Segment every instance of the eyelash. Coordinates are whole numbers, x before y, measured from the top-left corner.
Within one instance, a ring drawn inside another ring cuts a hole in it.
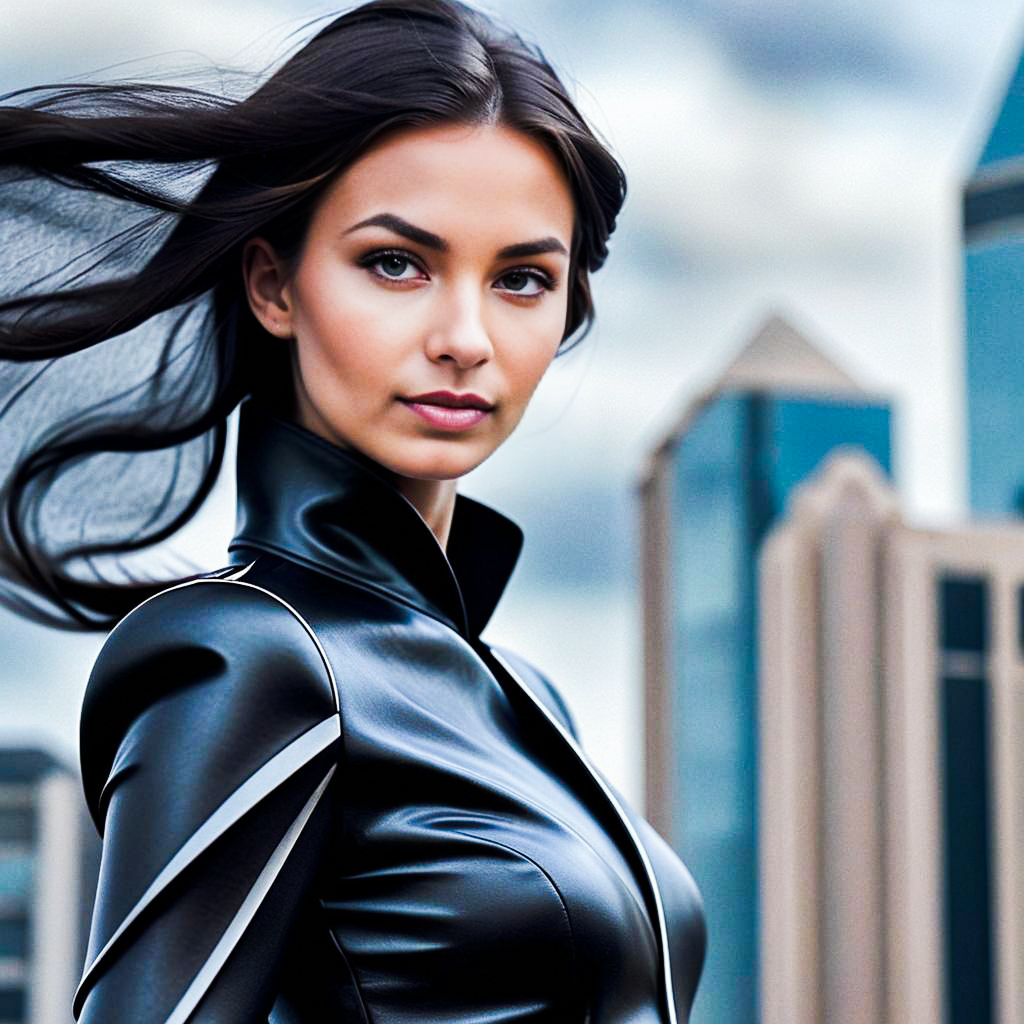
[[[505,271],[500,275],[499,280],[512,274],[523,274],[540,285],[543,290],[548,291],[553,291],[557,284],[550,274],[538,268],[528,267],[512,267]],[[520,294],[513,291],[508,294],[516,295]],[[535,297],[533,296],[521,296],[524,297]]]
[[[358,261],[358,265],[372,273],[380,280],[393,284],[399,284],[412,279],[406,278],[395,278],[374,269],[375,265],[388,258],[393,258],[407,262],[423,274],[427,273],[419,260],[411,253],[398,249],[375,250],[361,257]],[[539,285],[544,291],[553,291],[558,283],[551,275],[537,267],[525,266],[508,268],[499,276],[498,280],[514,274],[524,274]],[[525,295],[509,290],[507,294],[524,298],[535,298],[537,295]]]
[[[368,270],[380,279],[392,283],[400,283],[401,279],[397,279],[374,269],[375,265],[388,258],[393,258],[407,262],[425,274],[425,270],[419,261],[410,253],[395,249],[374,250],[358,259],[358,266]]]

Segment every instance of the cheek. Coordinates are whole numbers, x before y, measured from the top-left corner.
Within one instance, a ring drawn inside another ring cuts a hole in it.
[[[309,260],[292,283],[289,297],[292,307],[292,326],[297,336],[306,336],[326,347],[329,341],[345,323],[351,323],[354,318],[352,283],[342,269],[326,261]]]
[[[542,338],[532,339],[530,344],[522,344],[506,371],[519,403],[523,406],[527,403],[553,360],[561,334],[560,330],[554,337],[549,333]]]
[[[311,369],[329,370],[333,376],[348,379],[357,384],[380,373],[382,363],[387,361],[387,340],[394,332],[387,329],[378,307],[366,299],[352,281],[326,279],[321,275],[303,282],[296,290],[292,325],[300,361]]]
[[[565,316],[565,303],[553,304],[542,322],[537,323],[531,331],[519,338],[519,357],[516,375],[526,383],[532,382],[531,390],[537,385],[556,355],[564,334]]]
[[[528,399],[556,355],[564,335],[567,304],[564,300],[546,302],[542,309],[525,310],[504,308],[504,315],[509,318],[501,326],[503,362],[502,368],[507,379],[517,392],[525,391],[524,399]],[[557,293],[549,298],[556,300]]]

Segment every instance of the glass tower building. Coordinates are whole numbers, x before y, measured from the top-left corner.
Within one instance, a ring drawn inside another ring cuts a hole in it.
[[[972,511],[987,517],[1024,516],[1024,406],[1019,399],[1024,390],[1024,219],[1024,57],[1012,77],[972,177],[965,188],[963,208],[965,249],[966,387],[970,501]]]
[[[712,389],[693,403],[654,454],[642,482],[648,815],[688,864],[704,894],[709,933],[708,957],[693,1016],[703,1024],[753,1024],[760,1019],[758,989],[758,789],[757,566],[760,541],[785,508],[789,493],[835,449],[851,445],[867,451],[888,473],[891,459],[890,405],[866,392],[780,318],[770,318]]]

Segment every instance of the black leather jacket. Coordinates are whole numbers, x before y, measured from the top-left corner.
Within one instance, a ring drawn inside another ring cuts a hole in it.
[[[699,895],[686,869],[650,828],[623,808],[580,752],[560,698],[530,666],[488,648],[479,637],[507,581],[522,542],[518,527],[480,504],[459,497],[446,556],[425,523],[377,467],[249,404],[243,408],[239,447],[239,531],[232,545],[237,567],[172,588],[142,604],[116,627],[99,656],[85,696],[81,722],[82,781],[105,845],[87,964],[74,1009],[87,1024],[293,1022],[639,1024],[686,1022],[703,960],[705,936]]]

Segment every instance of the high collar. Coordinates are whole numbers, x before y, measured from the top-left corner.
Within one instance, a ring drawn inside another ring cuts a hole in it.
[[[522,545],[522,532],[514,523],[488,507],[460,495],[457,499],[446,553],[414,506],[400,493],[382,468],[359,454],[335,446],[299,426],[278,418],[249,399],[241,409],[238,446],[238,529],[229,549],[252,548],[288,557],[387,594],[451,625],[468,638],[476,638],[487,624],[513,570]]]

